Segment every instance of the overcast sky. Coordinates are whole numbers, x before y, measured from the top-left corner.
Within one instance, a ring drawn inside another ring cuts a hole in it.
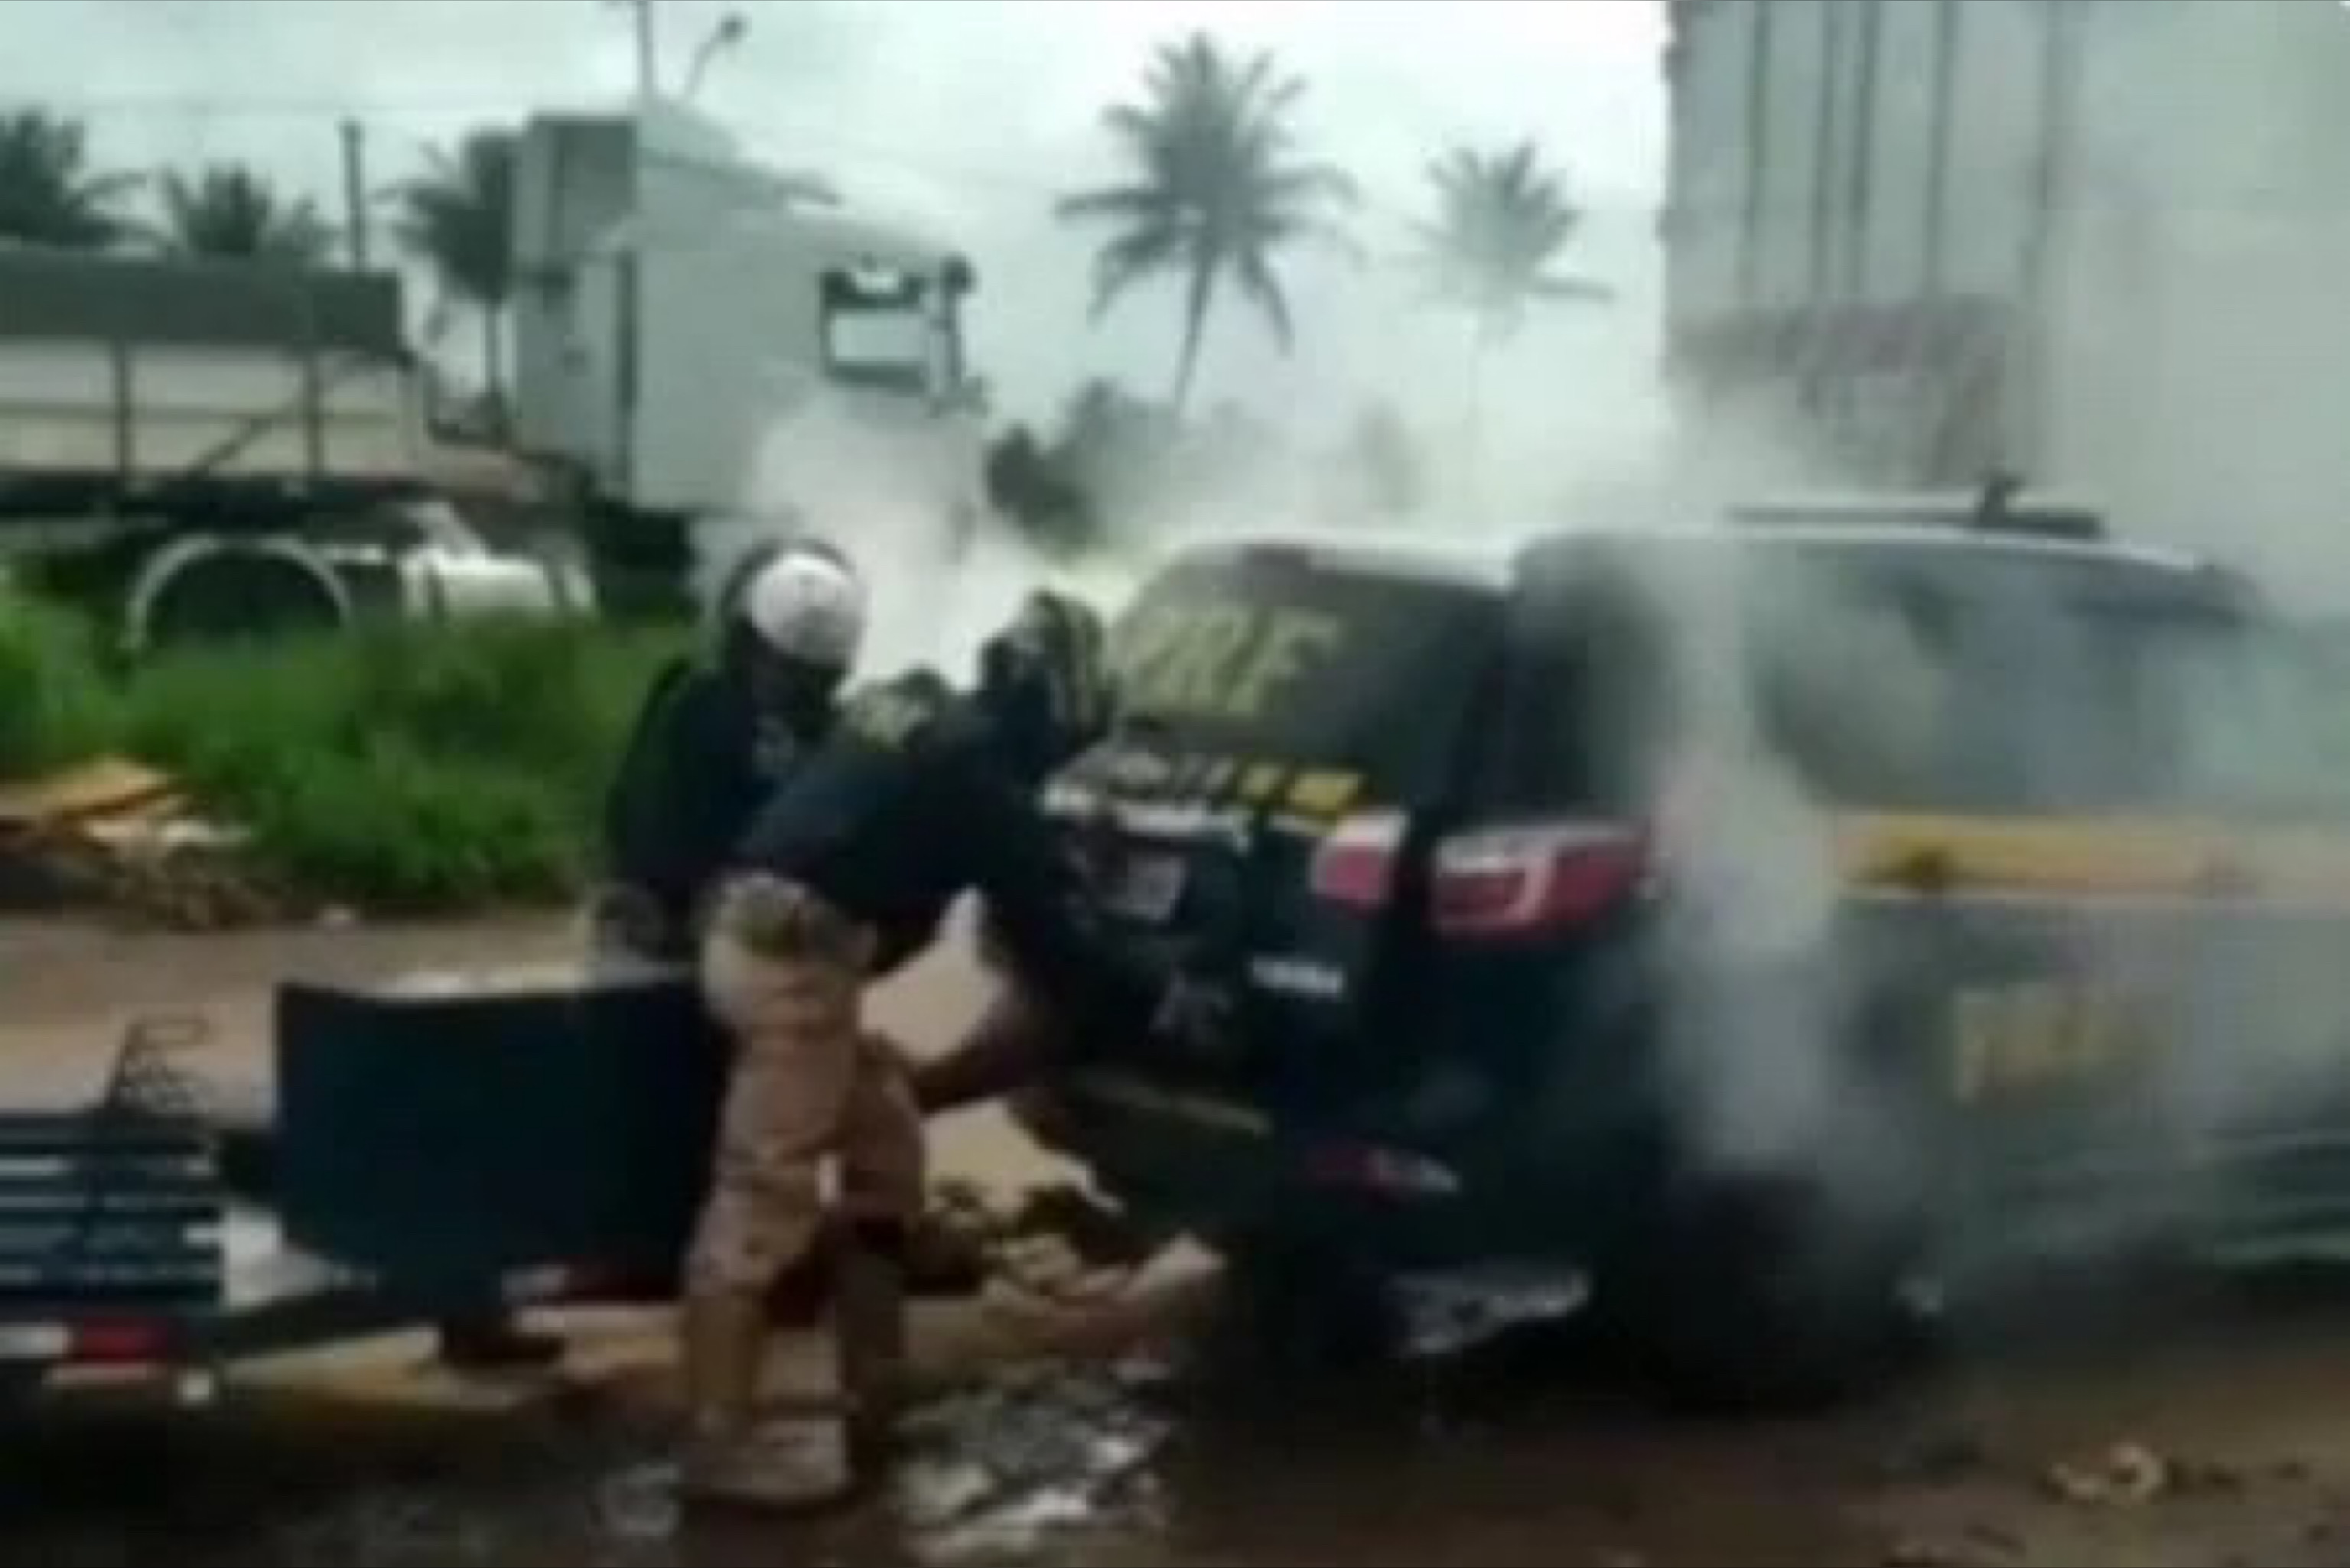
[[[850,193],[920,217],[962,243],[982,272],[973,323],[975,359],[1014,412],[1051,409],[1080,377],[1107,372],[1162,390],[1172,361],[1172,296],[1138,295],[1097,331],[1085,323],[1086,244],[1051,221],[1052,197],[1107,174],[1098,111],[1133,88],[1152,46],[1194,28],[1274,49],[1312,85],[1301,118],[1315,150],[1353,171],[1369,195],[1360,226],[1374,256],[1398,254],[1430,154],[1457,140],[1491,146],[1530,136],[1566,171],[1590,214],[1578,265],[1625,291],[1617,309],[1546,322],[1513,348],[1504,377],[1542,421],[1621,413],[1625,379],[1647,379],[1654,335],[1654,231],[1664,143],[1660,0],[797,0],[746,5],[748,36],[711,66],[699,101],[776,162],[822,169]],[[0,99],[86,110],[107,161],[137,166],[217,158],[249,159],[339,209],[338,116],[349,112],[368,125],[372,179],[387,182],[412,170],[422,148],[483,120],[513,120],[532,108],[616,101],[634,81],[633,26],[625,9],[598,0],[0,0]],[[1388,392],[1424,416],[1440,416],[1461,353],[1458,326],[1406,312],[1394,276],[1301,262],[1291,268],[1301,342],[1284,361],[1250,317],[1227,314],[1211,331],[1201,388],[1267,409],[1351,410],[1367,394]],[[672,88],[726,5],[716,0],[659,0],[660,67]]]

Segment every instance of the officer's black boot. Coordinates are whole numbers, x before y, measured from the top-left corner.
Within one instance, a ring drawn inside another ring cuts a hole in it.
[[[836,1267],[833,1305],[841,1388],[849,1404],[847,1437],[850,1469],[860,1486],[878,1480],[893,1458],[898,1419],[906,1391],[908,1359],[906,1301],[907,1227],[899,1223],[863,1221],[852,1224]]]

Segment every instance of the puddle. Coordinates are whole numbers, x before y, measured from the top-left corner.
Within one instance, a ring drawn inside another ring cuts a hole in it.
[[[494,1563],[511,1556],[515,1543],[512,1532],[484,1511],[454,1507],[432,1490],[378,1486],[346,1505],[283,1525],[276,1532],[278,1562],[315,1562],[356,1564]]]
[[[946,1566],[1033,1560],[1054,1546],[1156,1531],[1158,1518],[1153,1465],[1171,1436],[1171,1423],[1148,1402],[1171,1375],[1159,1364],[1138,1359],[1117,1367],[1024,1369],[932,1401],[908,1414],[901,1426],[902,1453],[879,1497],[840,1516],[818,1516],[793,1528],[813,1543],[885,1545],[890,1558]],[[612,1455],[588,1491],[589,1532],[598,1562],[658,1563],[699,1532],[679,1498],[676,1462],[639,1448]]]
[[[947,1397],[912,1414],[906,1422],[907,1453],[896,1475],[891,1502],[919,1561],[934,1563],[964,1563],[1029,1556],[1050,1536],[1078,1532],[1127,1530],[1149,1523],[1154,1514],[1151,1466],[1171,1437],[1170,1422],[1146,1404],[1142,1392],[1155,1384],[1156,1366],[1136,1366],[1118,1372],[1056,1370],[1026,1373]]]
[[[596,1490],[595,1519],[600,1532],[619,1542],[633,1544],[664,1542],[675,1536],[681,1525],[683,1511],[678,1493],[680,1469],[673,1461],[639,1463],[612,1474],[601,1482]]]

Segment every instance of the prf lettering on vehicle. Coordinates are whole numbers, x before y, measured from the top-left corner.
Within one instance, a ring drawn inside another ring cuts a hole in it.
[[[1227,603],[1149,606],[1139,610],[1118,638],[1117,673],[1125,701],[1140,711],[1243,722],[1260,719],[1285,686],[1342,650],[1344,625],[1333,616],[1296,608],[1258,608]]]
[[[1962,1102],[1981,1102],[2088,1085],[2149,1052],[2152,1022],[2133,1000],[2108,988],[2053,981],[2030,981],[1962,989],[1951,998],[1952,1092]]]

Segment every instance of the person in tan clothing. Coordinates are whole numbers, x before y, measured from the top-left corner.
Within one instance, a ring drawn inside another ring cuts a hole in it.
[[[756,874],[729,884],[717,908],[702,959],[702,982],[714,1014],[736,1044],[712,1189],[696,1240],[692,1269],[740,1288],[768,1282],[813,1246],[824,1210],[817,1160],[830,1152],[840,1157],[841,1209],[853,1222],[906,1223],[921,1211],[926,1175],[922,1123],[893,1044],[862,1027],[862,992],[875,951],[871,936],[801,886]]]
[[[1100,732],[1108,716],[1097,618],[1075,601],[1040,593],[989,647],[978,691],[963,697],[930,671],[916,671],[852,696],[835,732],[762,812],[715,903],[700,954],[703,986],[735,1049],[708,1196],[688,1257],[681,1348],[693,1430],[683,1477],[691,1499],[784,1508],[832,1501],[884,1456],[903,1347],[902,1270],[924,1194],[923,1128],[904,1064],[861,1020],[863,988],[930,946],[954,898],[972,891],[986,898],[996,940],[1067,1016],[1129,1034],[1149,1027],[1162,1004],[1167,978],[1139,967],[1101,939],[1035,798],[1045,774]],[[761,1410],[756,1387],[768,1291],[816,1246],[827,1225],[823,1165],[837,1156],[848,1234],[830,1282],[840,1349],[839,1397],[817,1408]]]
[[[923,1126],[894,1046],[862,1027],[862,993],[875,953],[872,937],[802,886],[760,873],[728,883],[712,911],[702,957],[702,984],[713,1015],[735,1044],[709,1191],[689,1255],[685,1363],[698,1441],[688,1461],[688,1487],[704,1498],[787,1506],[824,1502],[844,1488],[884,1413],[879,1382],[892,1375],[903,1335],[886,1276],[879,1310],[842,1298],[843,1278],[868,1282],[897,1265],[924,1203],[927,1173]],[[759,1376],[773,1287],[819,1248],[831,1212],[824,1185],[825,1161],[837,1158],[848,1245],[830,1260],[842,1402],[775,1410],[760,1421]],[[860,1412],[846,1407],[851,1390],[873,1407]]]

